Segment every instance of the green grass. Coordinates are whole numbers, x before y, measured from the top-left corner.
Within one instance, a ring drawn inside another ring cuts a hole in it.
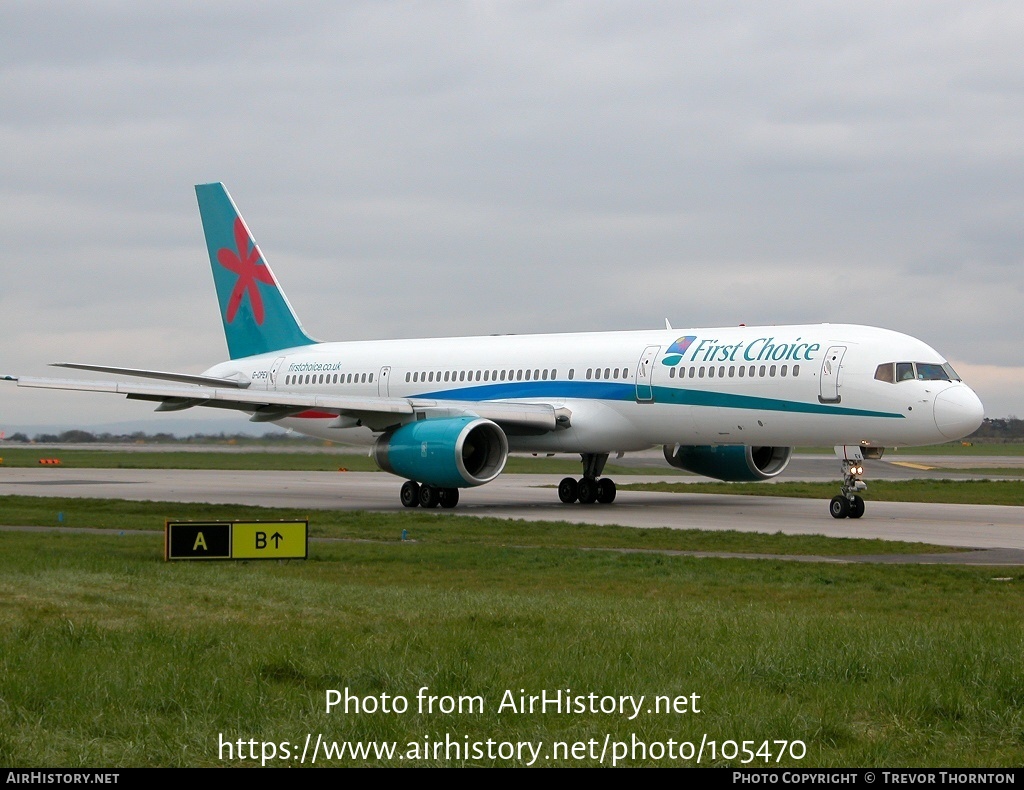
[[[888,460],[901,456],[925,455],[974,456],[1024,456],[1024,442],[977,442],[965,444],[958,441],[943,444],[915,447],[887,448],[884,457]],[[831,455],[835,452],[832,446],[826,447],[804,447],[796,448],[796,452],[800,454],[824,454]]]
[[[309,562],[163,564],[161,537],[111,534],[105,535],[3,533],[0,541],[0,764],[13,767],[253,765],[218,760],[218,738],[302,744],[307,732],[331,741],[387,739],[403,744],[446,737],[541,742],[598,740],[697,741],[800,739],[807,743],[807,758],[781,764],[811,766],[1019,766],[1024,760],[1024,580],[1019,571],[933,566],[826,565],[494,546],[487,540],[315,544]],[[700,695],[700,714],[641,714],[636,720],[596,713],[498,713],[502,692],[537,694],[568,688],[575,694]],[[359,696],[403,695],[412,703],[406,714],[325,713],[325,690],[347,688]],[[482,713],[419,714],[415,698],[421,686],[438,695],[481,695],[487,705]],[[329,764],[414,765],[463,764],[440,760],[332,760]],[[484,522],[463,520],[482,534],[490,529]],[[479,759],[470,764],[517,764],[513,761]]]
[[[342,468],[352,471],[379,471],[378,465],[365,453],[314,452],[236,451],[200,451],[48,449],[4,447],[0,455],[4,467],[38,467],[40,458],[59,458],[62,467],[75,468],[189,469],[296,471],[336,471]],[[504,473],[562,474],[578,476],[583,468],[578,456],[546,457],[509,456]],[[605,473],[610,476],[651,474],[653,470],[608,464]],[[658,468],[654,473],[681,476],[687,474],[665,464],[664,469]]]
[[[1020,477],[1024,476],[1024,467],[953,467],[943,466],[941,467],[934,467],[937,471],[976,476],[1001,477]]]
[[[936,480],[924,479],[903,481],[870,481],[865,497],[869,501],[899,501],[956,504],[985,504],[1019,506],[1024,505],[1024,485],[1018,481],[963,480]],[[839,492],[835,483],[789,483],[646,483],[617,485],[620,490],[652,491],[685,494],[701,493],[730,494],[820,499],[827,500]]]
[[[75,468],[183,469],[335,471],[342,467],[355,471],[376,471],[379,467],[365,454],[342,454],[331,452],[294,452],[254,451],[244,452],[136,450],[112,450],[4,448],[1,456],[5,467],[37,467],[41,458],[59,458],[62,467]]]
[[[928,544],[870,539],[838,539],[821,536],[668,529],[640,529],[624,527],[466,517],[417,509],[395,513],[370,513],[354,511],[313,511],[249,506],[48,497],[0,496],[0,520],[7,525],[84,527],[114,530],[163,530],[165,519],[198,520],[310,520],[310,536],[399,542],[404,529],[413,539],[434,544],[477,545],[497,548],[518,547],[614,549],[846,556],[860,555],[949,552],[949,547]]]

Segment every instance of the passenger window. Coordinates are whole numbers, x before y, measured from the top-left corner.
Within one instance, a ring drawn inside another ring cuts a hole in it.
[[[735,366],[730,366],[729,368],[729,372],[728,374],[730,378],[734,377],[735,373]]]
[[[720,378],[725,376],[725,366],[720,366],[719,368],[718,375]]]
[[[675,370],[674,368],[670,368],[669,373],[669,377],[671,378],[675,378]]]
[[[369,383],[372,383],[373,381],[373,374],[372,371],[369,375],[368,379]]]
[[[780,370],[780,374],[783,378],[787,376],[788,367],[787,365],[783,365]]]
[[[610,368],[606,368],[604,372],[604,375],[605,379],[606,379],[610,378]]]
[[[586,378],[589,381],[592,377],[593,369],[587,369]]]
[[[759,370],[759,376],[761,377],[765,377],[766,373],[766,366],[762,365]]]
[[[525,372],[525,380],[529,381],[530,379],[531,381],[531,372],[528,368]]]
[[[738,369],[738,376],[740,377],[744,377],[745,375],[745,367],[743,366],[739,366]]]
[[[570,380],[574,380],[574,368],[570,368],[569,374],[568,375],[568,379]]]
[[[708,377],[712,379],[715,375],[715,370],[714,366],[709,366],[708,369]]]
[[[557,377],[557,369],[553,369],[551,370],[551,374],[550,376],[551,380],[555,380]]]
[[[795,365],[793,366],[792,375],[795,377],[799,375],[800,367],[799,365]]]
[[[769,371],[769,376],[771,377],[775,377],[776,373],[776,367],[775,365],[771,365]]]
[[[699,378],[703,378],[705,374],[705,369],[702,365],[699,369],[698,374]]]

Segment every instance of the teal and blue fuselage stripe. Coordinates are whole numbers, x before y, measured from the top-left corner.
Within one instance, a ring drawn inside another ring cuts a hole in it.
[[[481,401],[540,398],[547,399],[581,399],[631,402],[636,400],[636,385],[610,382],[523,381],[473,386],[462,388],[431,391],[409,396],[430,399],[476,402]],[[702,390],[653,386],[655,403],[795,413],[903,419],[904,414],[824,404]]]

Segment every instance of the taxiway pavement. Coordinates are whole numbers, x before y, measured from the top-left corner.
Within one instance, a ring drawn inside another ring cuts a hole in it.
[[[870,538],[932,543],[945,546],[1024,550],[1024,510],[1016,507],[985,505],[953,505],[870,501],[870,488],[866,514],[861,520],[834,520],[828,514],[827,501],[718,494],[676,494],[620,491],[614,505],[562,505],[554,489],[562,475],[506,475],[482,487],[462,490],[460,506],[451,512],[461,515],[619,525],[642,528],[666,527]],[[403,510],[397,498],[401,480],[385,473],[293,472],[33,468],[0,468],[0,494],[248,504],[309,510],[335,509],[395,512]],[[668,479],[665,475],[631,475],[618,477],[619,484]]]

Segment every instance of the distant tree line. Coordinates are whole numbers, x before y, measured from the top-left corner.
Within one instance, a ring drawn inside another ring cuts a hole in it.
[[[1024,441],[1024,420],[1011,416],[1004,418],[986,418],[980,428],[966,440],[990,441],[1015,442]]]
[[[319,444],[321,440],[278,431],[268,432],[259,437],[248,434],[205,434],[199,433],[181,437],[165,432],[150,434],[140,431],[124,434],[116,434],[107,432],[97,433],[76,429],[54,434],[48,433],[35,434],[32,438],[20,431],[6,437],[7,442],[50,444],[87,444],[91,443],[110,444],[216,444],[273,443],[302,443],[307,442]]]

